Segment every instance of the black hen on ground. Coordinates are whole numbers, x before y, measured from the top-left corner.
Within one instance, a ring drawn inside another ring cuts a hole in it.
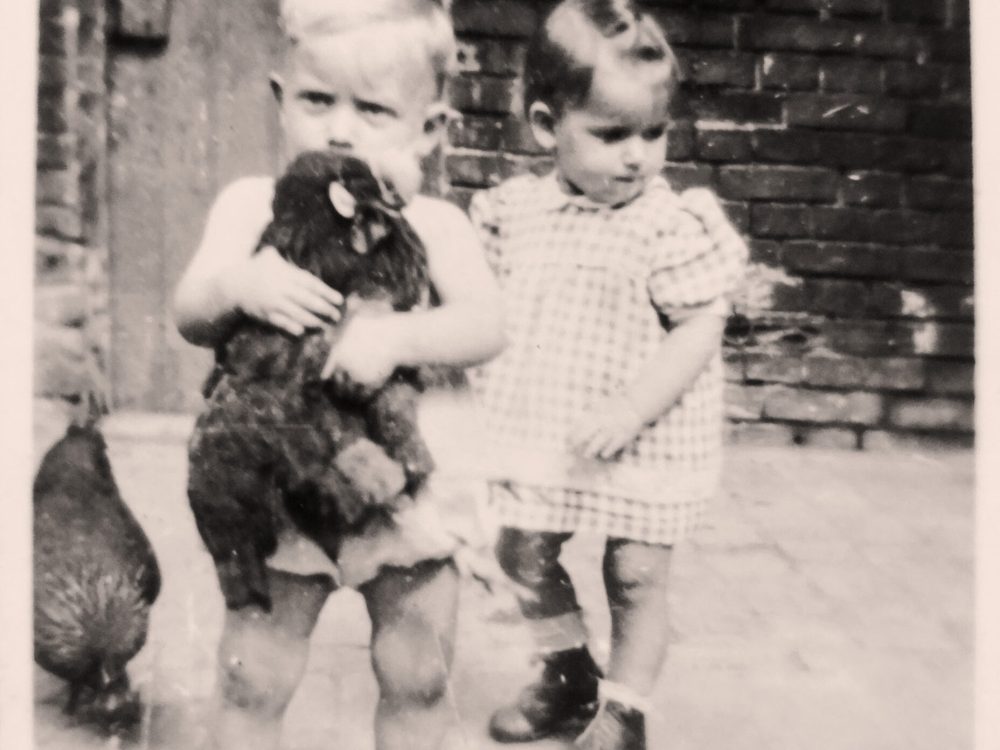
[[[321,371],[342,324],[296,338],[255,320],[243,319],[217,348],[217,365],[206,389],[207,408],[198,418],[189,448],[189,499],[201,537],[213,557],[226,604],[231,610],[250,605],[271,608],[264,560],[275,551],[282,527],[295,528],[318,544],[335,561],[343,534],[418,488],[434,465],[417,429],[416,411],[421,379],[415,370],[400,367],[384,386],[371,393],[342,378],[323,382]],[[264,231],[258,249],[273,246],[284,259],[314,274],[348,299],[348,312],[373,306],[389,311],[407,311],[429,300],[430,286],[424,247],[402,214],[399,197],[359,159],[309,151],[296,159],[276,185],[272,221]]]
[[[34,659],[42,668],[69,682],[70,692],[67,710],[113,731],[133,726],[141,713],[138,698],[130,686],[126,666],[146,642],[150,607],[157,598],[161,583],[158,564],[146,534],[122,499],[109,463],[106,443],[98,428],[90,422],[84,425],[73,424],[43,458],[33,485]]]

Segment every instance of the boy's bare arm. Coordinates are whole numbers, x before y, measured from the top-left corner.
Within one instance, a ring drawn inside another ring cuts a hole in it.
[[[297,335],[328,320],[338,320],[341,295],[310,274],[286,262],[271,248],[254,254],[260,236],[270,219],[273,183],[270,179],[250,178],[234,182],[220,194],[212,208],[201,243],[180,281],[174,295],[174,312],[179,331],[186,340],[197,345],[210,346],[215,344],[239,315],[245,314]]]

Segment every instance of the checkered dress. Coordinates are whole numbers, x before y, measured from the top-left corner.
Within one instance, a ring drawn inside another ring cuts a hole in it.
[[[520,176],[475,196],[469,210],[505,294],[509,346],[502,355],[479,371],[475,380],[484,405],[492,501],[502,523],[526,529],[553,531],[585,530],[644,542],[670,544],[686,536],[698,523],[719,478],[722,418],[722,364],[718,352],[674,406],[644,430],[615,461],[584,461],[566,449],[570,428],[587,408],[626,387],[663,342],[670,324],[699,309],[727,313],[725,298],[741,281],[747,256],[745,244],[729,223],[715,197],[705,189],[676,194],[660,177],[632,202],[615,208],[563,193],[552,173],[546,177]]]

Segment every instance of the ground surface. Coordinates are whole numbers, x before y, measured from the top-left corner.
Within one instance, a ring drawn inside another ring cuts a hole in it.
[[[669,663],[654,696],[655,713],[648,719],[651,750],[961,750],[972,745],[973,557],[972,454],[855,453],[783,448],[741,448],[730,451],[725,484],[710,530],[676,551],[671,594]],[[196,746],[214,674],[214,650],[221,624],[222,606],[209,556],[203,551],[186,504],[184,442],[191,422],[181,419],[117,414],[106,426],[115,471],[123,493],[149,534],[164,573],[164,589],[154,609],[149,642],[129,668],[149,707],[138,747],[191,750]],[[318,625],[307,675],[287,716],[283,746],[289,750],[370,749],[375,688],[368,666],[368,627],[359,595],[346,590],[332,597]],[[459,641],[451,697],[461,726],[460,747],[492,748],[483,729],[491,708],[514,693],[532,674],[528,637],[507,594],[490,596],[469,582],[463,590]],[[69,723],[60,712],[63,686],[40,671],[36,674],[36,746],[41,750],[93,750],[110,744]],[[600,540],[581,538],[571,543],[568,562],[589,613],[597,653],[606,652],[607,618],[599,574]],[[36,432],[36,448],[43,450],[61,431],[60,415],[42,413]],[[461,466],[464,441],[451,434],[437,442],[448,466]],[[555,742],[532,746],[550,750]]]

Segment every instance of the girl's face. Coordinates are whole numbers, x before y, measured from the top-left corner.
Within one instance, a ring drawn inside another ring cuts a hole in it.
[[[291,51],[284,81],[274,81],[280,100],[286,155],[290,159],[307,150],[331,150],[340,153],[366,157],[392,151],[422,156],[432,148],[437,119],[435,115],[436,97],[434,75],[428,60],[421,64],[408,64],[385,43],[366,49],[344,35],[305,40]]]
[[[614,205],[627,202],[642,192],[649,180],[661,171],[666,157],[668,99],[666,89],[618,72],[596,70],[590,98],[583,107],[568,109],[551,125],[551,138],[558,173],[563,181],[596,202]]]

